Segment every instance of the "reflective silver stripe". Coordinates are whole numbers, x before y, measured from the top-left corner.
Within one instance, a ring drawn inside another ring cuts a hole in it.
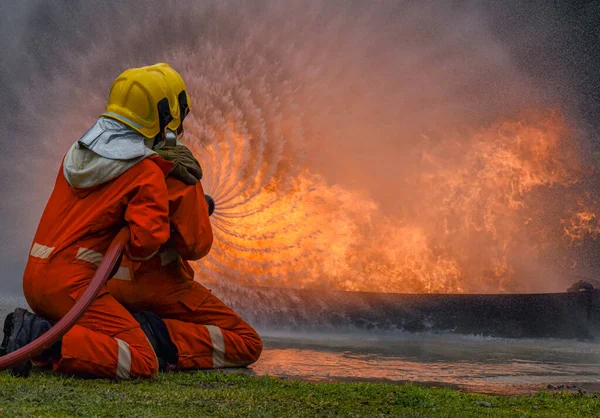
[[[130,379],[131,357],[131,352],[128,344],[120,339],[115,339],[118,344],[118,360],[116,373],[116,377],[120,379]]]
[[[30,255],[37,258],[46,259],[50,256],[55,247],[50,247],[36,243],[34,243],[31,249]]]
[[[212,325],[205,325],[209,333],[213,347],[213,368],[221,368],[225,367],[225,349],[224,340],[223,336],[222,331],[219,327]]]
[[[107,111],[103,113],[105,114],[104,115],[115,118],[138,129],[142,129],[143,128],[140,124],[136,123],[125,117],[119,114],[114,113],[114,112]]]
[[[118,279],[122,280],[131,281],[131,277],[130,272],[128,267],[119,267],[118,271],[116,273],[113,278],[114,279]]]
[[[103,255],[93,250],[82,247],[80,247],[77,254],[76,259],[83,260],[89,262],[97,266],[99,266],[103,258]]]
[[[80,247],[77,254],[76,258],[82,260],[89,262],[97,266],[99,266],[103,258],[103,255],[93,250],[82,247]],[[116,274],[115,274],[114,278],[124,280],[131,281],[131,277],[130,272],[128,267],[119,267]]]

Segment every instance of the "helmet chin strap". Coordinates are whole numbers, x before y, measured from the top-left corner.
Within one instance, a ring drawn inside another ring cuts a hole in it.
[[[165,147],[176,147],[183,136],[183,131],[175,132],[167,128],[166,132],[165,139],[162,139],[160,135],[158,135],[154,138],[154,142],[152,148],[154,150],[159,150]]]
[[[164,147],[166,142],[162,135],[158,134],[153,140],[153,142],[151,148],[153,150],[158,150]]]
[[[153,138],[145,138],[144,143],[147,148],[154,150],[155,148],[155,146],[154,146],[156,138],[152,139]]]
[[[172,131],[169,129],[167,129],[166,137],[165,146],[169,147],[173,147],[177,145],[178,137],[176,132]]]

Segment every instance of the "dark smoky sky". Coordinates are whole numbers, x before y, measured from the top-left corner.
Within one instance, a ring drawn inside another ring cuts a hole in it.
[[[105,1],[101,5],[88,2],[6,0],[0,4],[0,45],[3,56],[0,69],[0,87],[3,99],[0,109],[3,117],[14,120],[20,104],[36,97],[23,97],[23,88],[40,78],[50,81],[55,73],[75,71],[68,61],[73,54],[102,43],[103,38],[109,37],[100,23],[108,19],[119,22],[119,29],[127,33],[127,22],[133,21],[137,24],[147,17],[145,32],[153,32],[150,38],[142,38],[132,51],[120,51],[119,56],[133,56],[142,61],[153,55],[150,51],[186,42],[194,38],[192,33],[185,39],[181,39],[181,33],[154,21],[156,17],[180,16],[191,3],[185,2],[174,11],[168,2],[151,2],[131,1],[122,5],[117,1]],[[442,2],[453,5],[443,10],[476,8],[489,26],[492,33],[510,53],[520,68],[542,83],[570,100],[572,106],[592,124],[597,124],[597,115],[600,108],[598,72],[600,65],[600,0],[547,1],[537,0],[526,2],[511,0],[499,0],[494,2],[472,1]],[[196,8],[204,8],[203,35],[222,42],[245,35],[237,24],[240,19],[252,19],[244,15],[231,2],[231,21],[226,21],[212,6],[212,2],[197,2]],[[359,12],[366,6],[364,1],[333,1],[328,4],[329,9],[355,9]],[[397,16],[401,17],[408,4],[419,2],[394,1],[381,1],[389,12],[389,4],[396,5]],[[253,1],[248,8],[260,19],[261,11],[270,1]],[[194,28],[193,14],[185,25]],[[376,9],[377,2],[368,6]],[[305,7],[310,8],[310,0]],[[216,18],[211,21],[211,13]]]
[[[565,111],[593,137],[597,137],[600,127],[600,1],[521,1],[517,0],[433,2],[405,1],[322,1],[284,0],[239,2],[181,1],[111,1],[95,2],[79,1],[5,0],[0,3],[0,112],[5,132],[0,143],[0,171],[2,178],[0,189],[0,231],[2,235],[0,254],[3,272],[0,288],[9,292],[19,292],[21,276],[27,256],[27,250],[35,231],[32,219],[39,219],[42,208],[38,202],[50,194],[52,180],[37,181],[35,176],[54,177],[55,173],[42,168],[41,155],[50,155],[58,161],[65,150],[45,138],[49,114],[55,124],[71,124],[73,116],[57,97],[68,97],[71,93],[79,108],[87,107],[86,92],[97,101],[97,96],[108,92],[111,80],[126,66],[147,64],[158,60],[161,51],[192,45],[198,36],[217,45],[235,45],[243,40],[252,28],[272,25],[271,43],[291,38],[286,30],[309,34],[329,25],[333,28],[343,25],[335,18],[369,15],[371,20],[382,24],[369,26],[375,40],[388,28],[405,25],[425,3],[435,25],[434,32],[451,34],[457,21],[467,27],[473,22],[487,27],[486,33],[501,46],[516,69],[536,87],[559,101]],[[94,71],[83,73],[78,60],[80,55],[93,56],[94,49],[103,50],[94,63]],[[391,43],[384,43],[376,54],[379,59],[396,53]],[[322,42],[344,44],[348,28],[337,32],[340,36]],[[274,24],[268,11],[276,8],[279,21]],[[394,32],[396,41],[403,36],[401,28]],[[67,142],[75,141],[81,132],[77,130]],[[489,84],[490,91],[500,91],[499,86]],[[482,100],[488,100],[488,95],[481,93]],[[73,79],[72,85],[63,81]],[[376,68],[375,73],[385,74]]]

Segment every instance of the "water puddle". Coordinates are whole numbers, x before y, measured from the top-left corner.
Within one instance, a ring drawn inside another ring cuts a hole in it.
[[[538,340],[530,339],[516,340],[450,335],[405,334],[401,336],[333,335],[271,334],[265,330],[264,335],[265,349],[261,358],[252,368],[257,375],[269,375],[318,381],[327,380],[383,380],[397,382],[421,382],[443,386],[447,385],[475,391],[494,393],[527,393],[546,388],[548,384],[581,387],[596,391],[600,385],[600,347],[597,343],[559,340]]]

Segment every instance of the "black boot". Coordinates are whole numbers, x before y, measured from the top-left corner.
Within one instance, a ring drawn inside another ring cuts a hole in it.
[[[0,346],[0,356],[3,356],[7,354],[7,350],[8,342],[10,336],[12,332],[13,325],[13,321],[14,313],[10,312],[5,319],[3,329],[3,338],[2,342]]]
[[[49,330],[53,326],[50,322],[43,318],[39,317],[23,308],[17,308],[14,312],[9,314],[6,318],[4,324],[4,336],[0,350],[0,355],[5,355],[13,352],[25,346],[39,337]],[[10,370],[12,374],[16,376],[26,377],[30,374],[32,363],[28,360],[22,363],[12,367]],[[55,350],[53,346],[50,350]]]
[[[141,327],[151,344],[157,356],[159,364],[159,370],[163,371],[167,371],[171,365],[177,365],[177,360],[178,350],[172,341],[165,323],[159,316],[151,312],[143,311],[132,314],[136,320],[140,323]]]

